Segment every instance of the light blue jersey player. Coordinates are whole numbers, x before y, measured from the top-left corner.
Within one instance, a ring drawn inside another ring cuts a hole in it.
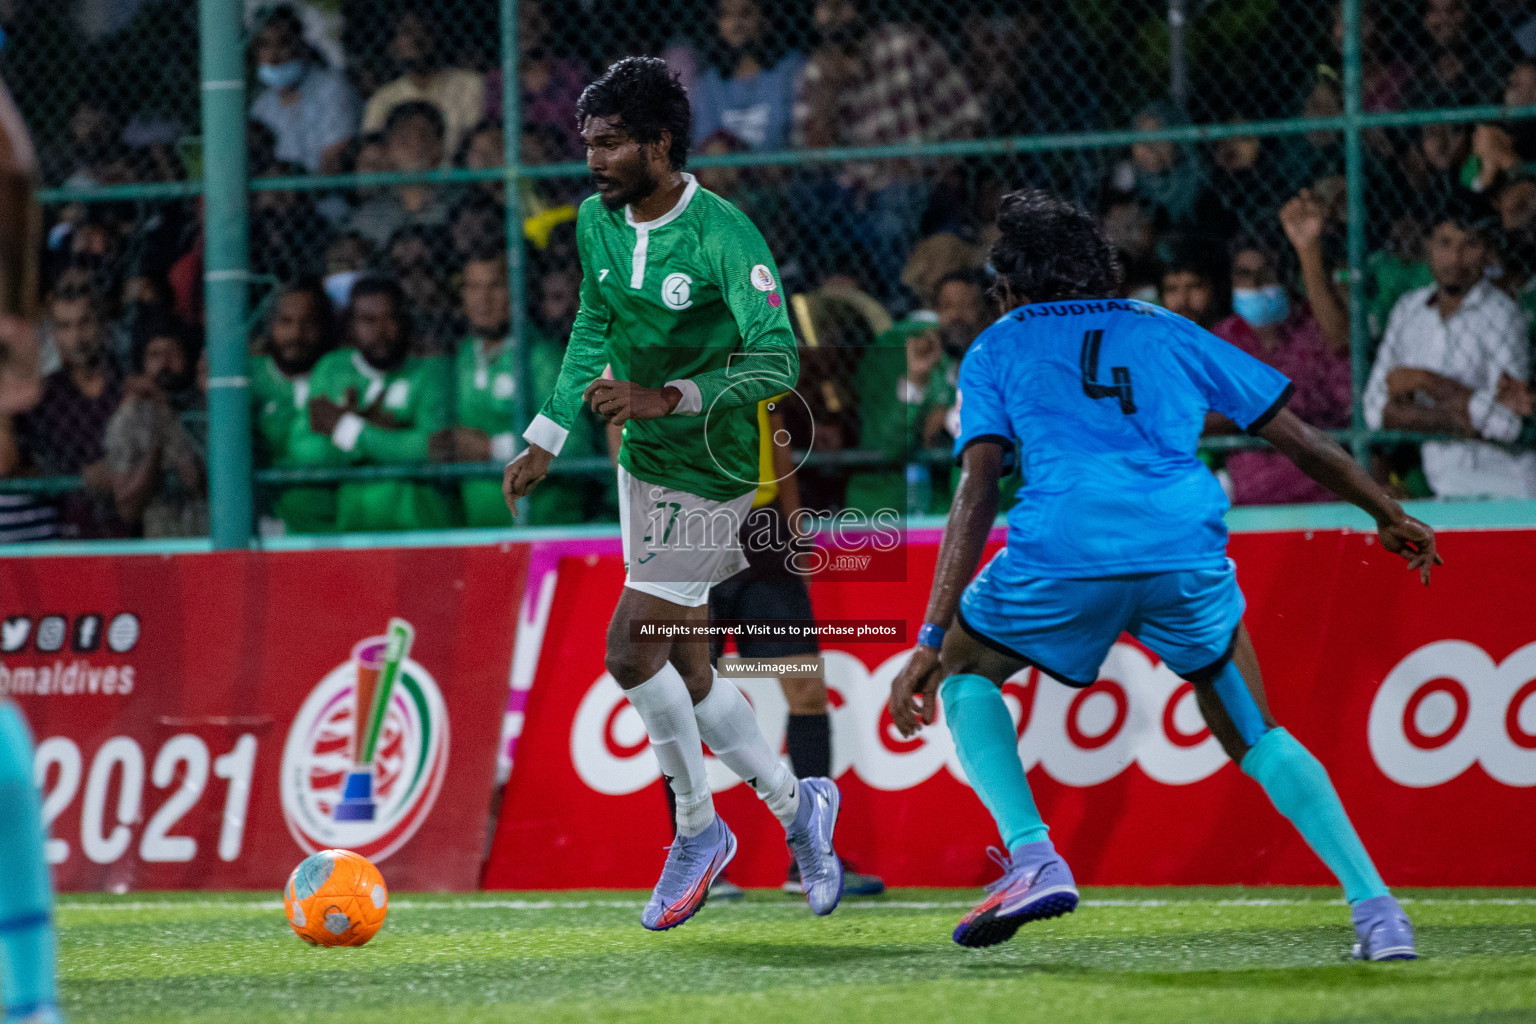
[[[1374,868],[1320,762],[1271,717],[1253,647],[1242,622],[1244,600],[1226,552],[1225,495],[1195,452],[1206,412],[1215,411],[1269,442],[1315,479],[1373,516],[1385,548],[1404,557],[1426,585],[1437,557],[1431,528],[1413,519],[1333,442],[1285,410],[1293,387],[1283,375],[1182,318],[1144,302],[1114,299],[1119,277],[1112,250],[1091,216],[1041,191],[1005,196],[997,219],[1002,233],[991,254],[1003,316],[971,345],[960,368],[956,451],[962,466],[918,647],[891,689],[890,713],[905,736],[932,722],[941,699],[963,768],[997,824],[1008,852],[997,857],[1005,872],[953,934],[962,946],[985,946],[1008,940],[1023,923],[1075,910],[1079,897],[1069,867],[1052,846],[1027,784],[1001,684],[1029,664],[1068,686],[1088,687],[1121,631],[1129,632],[1193,685],[1202,715],[1224,749],[1263,789],[1343,885],[1357,932],[1356,957],[1373,960],[1414,958],[1412,927]],[[1008,516],[1008,543],[972,581],[998,506],[998,480],[1017,457],[1025,482]]]

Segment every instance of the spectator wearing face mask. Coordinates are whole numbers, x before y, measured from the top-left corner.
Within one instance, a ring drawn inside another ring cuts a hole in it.
[[[209,518],[204,460],[199,446],[180,421],[180,414],[203,404],[197,385],[197,352],[189,331],[170,316],[145,317],[135,326],[134,373],[124,382],[124,399],[106,426],[104,443],[117,511],[122,520],[135,526],[148,538],[206,536]]]
[[[1130,157],[1115,168],[1112,184],[1115,190],[1133,196],[1150,215],[1154,228],[1161,228],[1209,224],[1222,218],[1224,211],[1220,202],[1208,187],[1206,172],[1197,149],[1190,145],[1162,140],[1139,142],[1131,147]],[[1169,101],[1157,101],[1136,114],[1132,127],[1139,131],[1153,131],[1185,125],[1187,118]]]
[[[1287,408],[1311,425],[1325,429],[1348,427],[1351,413],[1351,380],[1347,313],[1325,271],[1321,243],[1324,221],[1322,207],[1305,191],[1283,206],[1280,221],[1300,263],[1307,299],[1294,297],[1278,277],[1278,254],[1261,243],[1243,239],[1234,244],[1232,260],[1232,315],[1214,326],[1213,333],[1285,374],[1296,388]],[[1226,460],[1234,504],[1267,504],[1337,500],[1332,493],[1316,484],[1283,456],[1267,449],[1233,452]],[[1238,428],[1217,413],[1208,415],[1207,432],[1236,433]]]
[[[264,14],[252,42],[257,78],[264,88],[251,105],[250,118],[269,127],[275,139],[276,159],[301,166],[311,173],[332,174],[340,172],[346,144],[357,135],[360,111],[358,97],[344,74],[325,65],[317,53],[304,42],[301,20],[290,5],[277,5]]]

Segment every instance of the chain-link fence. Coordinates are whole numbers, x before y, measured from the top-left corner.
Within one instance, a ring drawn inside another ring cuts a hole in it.
[[[985,263],[999,197],[1023,185],[1047,187],[1097,212],[1123,259],[1126,295],[1160,302],[1278,367],[1296,382],[1295,412],[1347,441],[1404,494],[1536,496],[1536,455],[1530,451],[1530,326],[1536,298],[1536,5],[1523,0],[1167,0],[1077,0],[1056,4],[890,0],[504,0],[503,6],[454,0],[306,0],[248,7],[245,16],[252,427],[262,528],[295,532],[503,525],[498,466],[521,445],[515,428],[548,396],[578,304],[575,208],[590,191],[574,111],[581,89],[619,56],[662,55],[687,84],[693,108],[692,171],[756,222],[776,257],[802,351],[801,402],[784,406],[791,447],[815,449],[798,479],[807,506],[942,512],[948,503],[954,378],[963,349],[990,320]],[[0,64],[37,138],[46,173],[45,334],[53,368],[42,405],[19,424],[0,519],[83,536],[194,534],[207,524],[206,416],[198,366],[204,315],[196,0],[88,0],[72,5],[0,4],[7,39]],[[528,512],[535,525],[614,518],[609,436],[597,420],[582,421]],[[1313,501],[1327,497],[1285,463],[1214,417],[1203,450],[1238,503]]]

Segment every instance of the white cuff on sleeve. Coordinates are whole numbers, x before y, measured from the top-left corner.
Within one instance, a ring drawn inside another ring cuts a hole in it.
[[[671,415],[696,415],[702,412],[702,396],[698,386],[692,379],[674,379],[666,382],[665,386],[676,387],[682,394],[682,396]]]
[[[548,451],[553,455],[558,455],[568,435],[568,430],[541,413],[535,417],[523,434],[524,439],[531,444],[536,445]]]
[[[343,414],[335,427],[331,436],[332,441],[335,446],[343,451],[350,452],[355,448],[359,437],[366,424],[365,420],[357,414],[349,412]]]
[[[492,459],[504,464],[511,461],[517,453],[517,445],[515,435],[511,432],[503,432],[491,436],[490,441]]]
[[[1496,441],[1514,441],[1519,437],[1521,426],[1520,417],[1511,410],[1496,401],[1496,388],[1483,388],[1474,392],[1469,400],[1468,413],[1474,429],[1485,438]]]

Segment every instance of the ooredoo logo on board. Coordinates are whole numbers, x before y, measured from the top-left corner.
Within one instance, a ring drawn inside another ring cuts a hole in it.
[[[1096,687],[1076,691],[1026,669],[1005,685],[1004,696],[1012,711],[1026,770],[1038,764],[1058,782],[1082,788],[1110,780],[1135,762],[1152,779],[1173,786],[1205,780],[1228,761],[1199,714],[1192,686],[1130,644],[1116,644],[1105,661]],[[871,672],[856,656],[836,650],[825,652],[826,680],[833,697],[834,775],[851,767],[866,784],[883,791],[900,791],[920,785],[942,769],[966,781],[948,730],[940,724],[908,740],[897,734],[886,707],[890,684],[911,653],[894,655]],[[571,753],[577,773],[591,789],[611,796],[637,792],[659,777],[659,768],[649,750],[643,725],[613,679],[605,674],[591,686],[577,711],[571,734]],[[733,679],[749,698],[769,743],[777,748],[783,741],[787,708],[776,679]],[[710,781],[718,792],[740,780],[711,758]]]
[[[1536,787],[1536,643],[1527,644],[1497,663],[1477,644],[1459,640],[1442,640],[1418,648],[1397,664],[1378,688],[1369,717],[1368,734],[1372,756],[1383,773],[1403,786],[1422,788],[1448,783],[1477,763],[1496,781],[1512,787]]]
[[[1370,752],[1384,775],[1403,786],[1422,788],[1445,784],[1478,763],[1497,782],[1514,787],[1536,786],[1536,643],[1528,644],[1497,663],[1477,644],[1444,639],[1418,648],[1400,661],[1384,679],[1373,700],[1367,730]],[[1130,644],[1115,644],[1094,687],[1076,691],[1026,669],[1005,686],[1026,770],[1037,765],[1058,782],[1083,788],[1111,780],[1134,762],[1152,779],[1170,785],[1188,785],[1211,776],[1227,759],[1200,717],[1192,686]],[[942,769],[966,781],[947,728],[933,728],[907,740],[894,731],[886,706],[889,684],[910,654],[894,655],[871,673],[855,656],[831,650],[825,655],[828,687],[834,694],[835,774],[850,767],[868,785],[888,792],[916,787]],[[604,675],[592,685],[577,711],[570,741],[576,773],[595,791],[615,796],[636,792],[660,777],[640,720],[610,676]],[[776,680],[737,679],[771,744],[782,744],[786,708]],[[739,780],[711,758],[709,775],[716,791],[728,788]]]

